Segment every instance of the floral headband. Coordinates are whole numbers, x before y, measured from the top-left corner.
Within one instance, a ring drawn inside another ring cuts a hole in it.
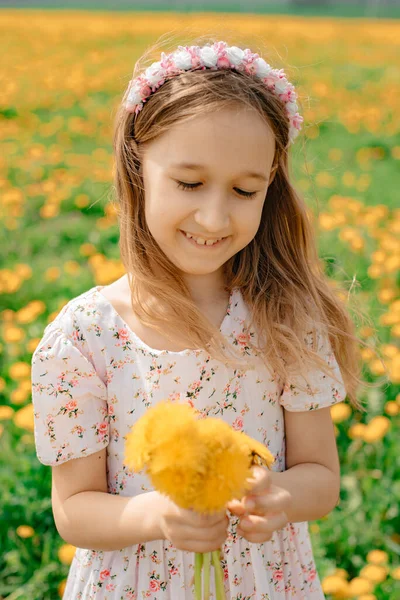
[[[213,70],[226,69],[234,69],[256,76],[284,103],[290,123],[289,132],[289,143],[294,142],[301,128],[301,124],[304,119],[298,112],[297,97],[294,86],[289,83],[283,70],[273,69],[262,57],[248,49],[243,50],[235,46],[228,47],[224,40],[210,45],[200,46],[178,46],[177,50],[169,54],[161,53],[161,61],[155,62],[145,70],[143,74],[129,82],[127,102],[123,105],[127,111],[137,114],[142,108],[148,97],[165,82],[166,78],[186,71],[209,68]]]

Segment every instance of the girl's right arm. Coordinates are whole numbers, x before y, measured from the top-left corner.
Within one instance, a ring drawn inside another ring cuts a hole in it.
[[[156,491],[140,494],[134,497],[125,497],[108,493],[106,470],[106,447],[104,449],[87,457],[71,460],[52,468],[52,504],[55,523],[60,536],[67,542],[79,548],[108,551],[118,550],[125,547],[163,538],[159,516],[163,497]]]
[[[205,515],[178,507],[173,501],[156,491],[139,494],[133,497],[125,497],[108,493],[106,470],[106,447],[98,452],[83,458],[73,459],[52,468],[52,503],[55,522],[58,532],[65,541],[76,547],[96,550],[111,551],[156,540],[168,540],[179,549],[194,552],[210,552],[221,547],[228,535],[229,518],[225,510],[212,515]]]

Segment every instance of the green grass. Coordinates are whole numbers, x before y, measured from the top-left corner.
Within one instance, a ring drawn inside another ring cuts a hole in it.
[[[356,18],[400,18],[400,6],[388,6],[383,3],[374,4],[345,2],[341,3],[334,2],[330,3],[318,2],[293,4],[289,2],[266,2],[262,0],[251,0],[239,2],[229,0],[225,2],[209,0],[190,0],[171,2],[167,0],[152,0],[133,2],[129,0],[81,0],[71,0],[58,2],[42,0],[37,1],[19,0],[17,7],[12,0],[1,0],[0,8],[33,8],[57,10],[70,10],[75,9],[101,11],[151,11],[190,12],[217,12],[294,15],[307,16],[322,16]]]

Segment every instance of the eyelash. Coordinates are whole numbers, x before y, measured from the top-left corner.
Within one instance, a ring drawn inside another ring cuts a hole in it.
[[[202,185],[200,183],[190,184],[184,182],[178,181],[177,180],[178,186],[178,188],[192,190],[196,189],[199,185]],[[238,188],[234,188],[239,191],[237,192],[241,195],[245,197],[250,197],[254,196],[257,192],[246,192]]]

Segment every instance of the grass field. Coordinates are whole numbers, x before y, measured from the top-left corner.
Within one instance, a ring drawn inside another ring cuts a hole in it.
[[[20,9],[33,8],[64,10],[79,9],[123,11],[175,11],[191,13],[196,12],[218,12],[241,13],[272,14],[311,16],[321,16],[355,18],[400,18],[400,5],[393,0],[360,0],[356,1],[348,0],[335,1],[323,0],[316,0],[312,1],[302,0],[295,2],[284,0],[277,2],[270,0],[115,0],[20,0],[0,0],[0,7],[13,7],[17,4]]]
[[[320,255],[333,284],[345,281],[349,291],[349,308],[356,299],[371,321],[357,323],[358,335],[377,351],[363,350],[366,380],[378,384],[366,394],[369,412],[360,415],[345,402],[332,408],[342,469],[341,502],[329,516],[310,524],[315,557],[327,599],[392,600],[400,599],[400,452],[399,425],[400,397],[399,199],[400,179],[400,130],[398,100],[400,91],[398,26],[395,21],[308,19],[297,17],[214,14],[191,15],[21,11],[3,10],[0,14],[0,52],[5,59],[0,90],[1,177],[0,182],[0,303],[1,307],[0,342],[0,512],[0,600],[56,600],[61,595],[74,550],[59,537],[54,524],[50,499],[51,469],[40,464],[35,457],[29,362],[46,326],[69,300],[94,285],[107,284],[125,272],[119,259],[117,218],[112,200],[112,119],[140,53],[163,33],[174,32],[174,45],[192,41],[185,36],[208,32],[232,44],[249,45],[277,67],[283,68],[299,92],[305,126],[293,149],[293,180],[304,195],[314,220]]]

